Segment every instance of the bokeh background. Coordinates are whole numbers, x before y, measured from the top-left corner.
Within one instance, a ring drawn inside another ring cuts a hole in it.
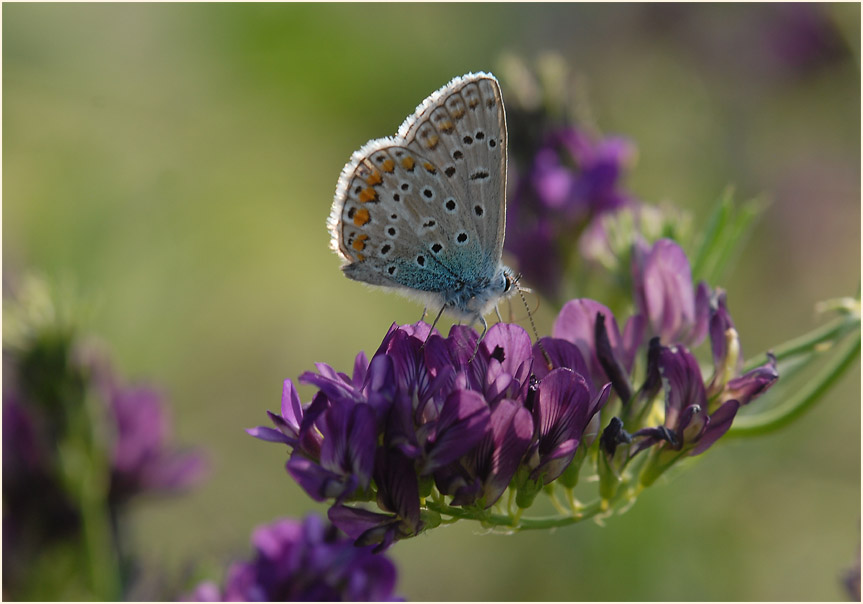
[[[674,203],[692,212],[697,226],[726,185],[734,185],[739,199],[760,195],[772,201],[725,286],[745,350],[752,354],[814,327],[816,301],[855,293],[860,279],[860,5],[260,4],[5,4],[3,16],[3,267],[6,279],[33,269],[54,280],[72,279],[80,296],[98,302],[87,326],[109,347],[119,372],[157,385],[171,398],[175,441],[206,448],[213,465],[207,484],[184,497],[141,503],[134,511],[133,542],[149,563],[172,573],[198,563],[215,573],[230,556],[247,554],[250,529],[276,517],[325,510],[306,497],[284,472],[285,450],[249,438],[242,428],[268,423],[264,412],[279,406],[282,382],[324,361],[348,371],[358,350],[374,351],[391,322],[414,322],[421,311],[415,303],[350,282],[341,275],[324,226],[338,174],[352,152],[369,139],[391,134],[422,99],[457,74],[498,68],[507,53],[532,63],[545,52],[558,53],[577,76],[592,119],[604,133],[630,137],[640,152],[626,185],[640,200]],[[400,568],[400,593],[411,600],[828,600],[845,598],[839,576],[858,554],[860,534],[860,376],[859,363],[817,408],[780,434],[724,444],[650,490],[624,515],[549,533],[500,536],[463,522],[398,544],[389,551]],[[547,333],[557,309],[542,307],[537,314],[539,333]]]

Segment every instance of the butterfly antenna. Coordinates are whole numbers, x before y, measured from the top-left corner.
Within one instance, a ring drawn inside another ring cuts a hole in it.
[[[526,309],[531,327],[535,337],[535,340],[545,360],[548,369],[551,370],[553,366],[552,362],[539,337],[532,314],[526,299],[524,292],[530,290],[526,288],[522,288],[519,283],[521,276],[520,274],[515,277],[514,283],[517,291]]]

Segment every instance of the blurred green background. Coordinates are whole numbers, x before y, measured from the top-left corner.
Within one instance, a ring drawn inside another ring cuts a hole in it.
[[[339,172],[351,153],[369,139],[392,134],[419,101],[457,74],[498,68],[506,52],[532,63],[542,52],[558,52],[578,76],[593,119],[605,133],[629,136],[638,146],[639,158],[626,183],[645,202],[671,202],[692,211],[699,225],[724,187],[733,183],[740,199],[762,194],[772,202],[725,286],[745,351],[753,354],[817,325],[816,301],[855,292],[860,278],[860,5],[824,5],[164,4],[4,4],[3,13],[3,268],[7,279],[32,268],[53,279],[73,279],[81,296],[99,301],[89,326],[109,346],[120,373],[160,385],[172,402],[176,441],[207,448],[214,469],[206,485],[187,496],[141,504],[134,511],[134,542],[149,562],[174,572],[198,561],[214,569],[234,555],[246,555],[251,528],[280,516],[325,510],[305,496],[284,471],[285,450],[249,438],[242,428],[268,423],[264,410],[278,408],[283,378],[295,377],[321,360],[348,371],[358,350],[374,351],[391,322],[414,322],[422,310],[412,302],[350,282],[341,275],[324,226]],[[400,592],[410,600],[828,600],[845,598],[839,575],[855,559],[860,537],[860,372],[858,364],[817,409],[778,435],[724,444],[653,488],[622,516],[544,534],[490,535],[464,522],[399,544],[389,551],[400,568]],[[540,334],[547,334],[557,309],[542,307],[537,317]]]

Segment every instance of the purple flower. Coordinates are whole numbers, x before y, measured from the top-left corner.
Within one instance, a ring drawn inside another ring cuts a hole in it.
[[[423,529],[420,514],[419,489],[417,477],[412,461],[398,450],[380,447],[377,452],[375,462],[375,481],[378,486],[377,503],[386,513],[378,513],[359,508],[337,504],[330,508],[328,515],[330,520],[343,531],[355,540],[356,545],[362,546],[376,544],[375,551],[380,551],[390,546],[396,540],[417,535]]]
[[[709,412],[706,391],[697,360],[683,346],[675,347],[664,347],[659,351],[658,367],[665,390],[665,420],[662,426],[654,428],[645,428],[634,433],[633,437],[643,437],[635,453],[661,441],[665,441],[667,447],[675,451],[684,451],[689,455],[697,455],[705,451],[729,429],[741,404],[738,400],[726,400],[713,413]]]
[[[183,451],[168,445],[170,426],[163,400],[155,390],[145,387],[121,387],[113,389],[109,396],[109,411],[114,421],[115,431],[111,459],[112,472],[111,487],[111,499],[117,501],[124,501],[136,494],[148,491],[175,491],[191,487],[202,478],[206,470],[206,462],[200,453]]]
[[[593,399],[584,377],[566,368],[559,368],[552,371],[540,381],[533,411],[534,422],[538,435],[533,452],[531,479],[547,484],[558,478],[572,461],[587,427],[592,418],[603,406],[607,400],[611,384],[606,384]]]
[[[577,234],[595,217],[622,208],[633,201],[620,187],[623,171],[634,155],[634,147],[622,137],[596,140],[583,131],[572,127],[562,127],[550,131],[536,148],[513,149],[514,157],[527,157],[526,166],[519,171],[517,160],[512,168],[514,188],[510,196],[508,228],[505,241],[507,249],[517,257],[520,270],[531,284],[544,294],[555,296],[559,289],[560,278],[578,238]]]
[[[659,239],[649,249],[645,244],[637,245],[633,251],[632,269],[636,308],[647,319],[651,336],[659,336],[662,345],[682,344],[695,347],[705,338],[710,313],[709,304],[709,289],[705,283],[700,283],[696,292],[693,288],[691,270],[687,257],[678,244],[668,239]]]
[[[368,547],[355,547],[351,540],[340,537],[334,527],[328,526],[317,516],[311,515],[301,522],[286,518],[257,528],[252,535],[254,554],[251,560],[235,563],[228,569],[223,590],[211,582],[200,584],[186,599],[195,601],[393,601],[396,576],[396,568],[386,556],[372,553]]]
[[[520,403],[507,399],[499,401],[490,417],[490,421],[482,440],[462,461],[441,470],[434,476],[441,493],[453,495],[452,505],[460,506],[477,504],[486,509],[493,506],[509,485],[530,444],[534,431],[531,413]]]
[[[603,316],[608,348],[603,356],[613,356],[615,360],[627,373],[631,372],[636,353],[641,341],[643,329],[643,321],[639,315],[631,317],[627,322],[621,335],[615,318],[610,309],[596,301],[583,298],[569,301],[563,307],[553,325],[552,332],[555,337],[575,344],[586,363],[592,384],[592,392],[596,392],[604,386],[610,379],[600,359],[596,337],[598,315]],[[571,367],[577,371],[579,367]]]
[[[774,384],[779,377],[775,358],[771,353],[767,354],[768,360],[765,364],[752,370],[744,375],[740,375],[743,364],[738,335],[730,315],[727,310],[725,292],[721,290],[716,290],[711,306],[711,316],[709,329],[714,368],[714,374],[707,386],[707,396],[715,407],[729,400],[735,400],[744,405],[765,392]]]
[[[319,459],[309,459],[303,451],[296,449],[287,463],[287,470],[316,501],[323,501],[328,498],[342,499],[352,495],[357,488],[364,489],[368,487],[373,469],[376,438],[375,415],[370,405],[361,403],[352,405],[342,401],[330,402],[325,396],[319,395],[313,401],[306,416],[310,419],[301,426],[301,439],[312,440],[311,432],[320,434],[322,439]]]

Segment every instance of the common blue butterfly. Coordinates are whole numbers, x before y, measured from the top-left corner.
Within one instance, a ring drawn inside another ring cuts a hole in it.
[[[501,261],[505,230],[507,143],[505,111],[498,80],[489,73],[472,73],[456,78],[424,100],[402,124],[395,136],[371,140],[355,153],[341,172],[328,222],[332,248],[343,260],[342,270],[347,277],[373,285],[393,288],[425,303],[426,307],[446,311],[460,320],[477,321],[486,329],[485,315],[503,298],[513,293],[516,277]]]

